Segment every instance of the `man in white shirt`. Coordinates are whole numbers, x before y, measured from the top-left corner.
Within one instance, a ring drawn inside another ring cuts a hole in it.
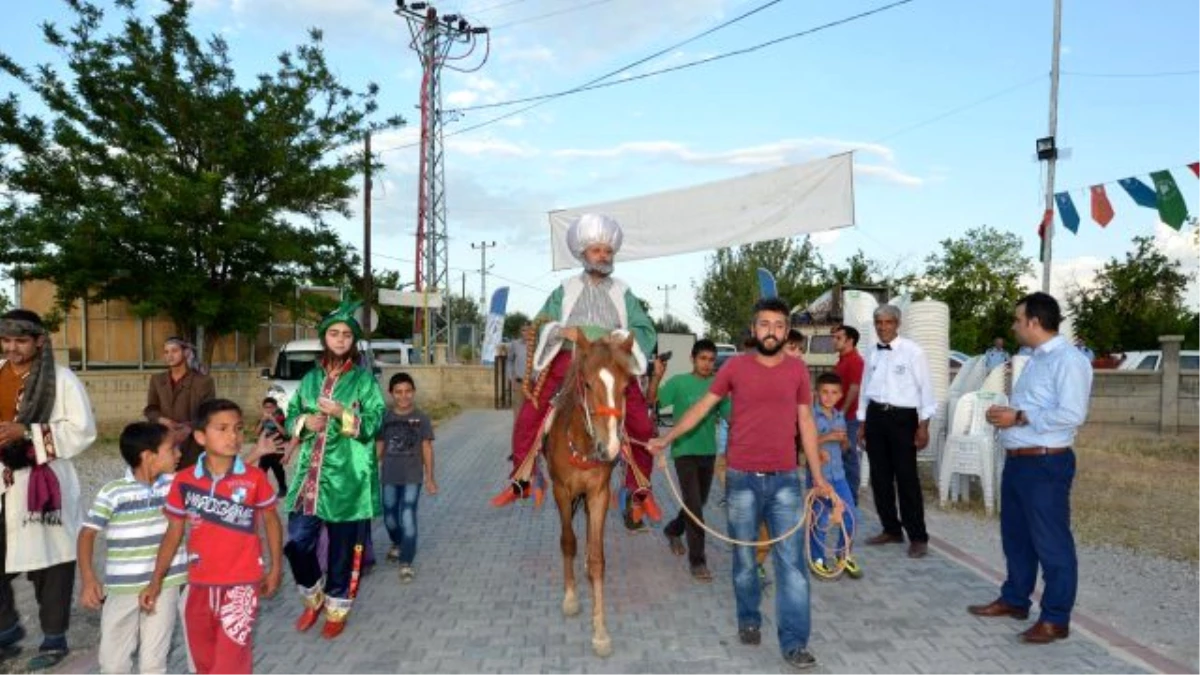
[[[910,543],[908,554],[910,558],[923,558],[927,552],[928,535],[925,527],[922,491],[917,470],[916,453],[929,444],[928,424],[936,409],[927,358],[918,344],[898,335],[901,316],[899,309],[891,305],[882,305],[873,314],[878,343],[869,355],[863,377],[858,417],[863,423],[859,430],[860,439],[865,440],[870,466],[870,480],[874,499],[883,532],[866,540],[867,545],[902,543],[906,532]]]

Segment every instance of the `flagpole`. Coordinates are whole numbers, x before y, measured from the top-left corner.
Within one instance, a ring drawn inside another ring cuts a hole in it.
[[[1042,283],[1042,291],[1049,294],[1051,282],[1052,246],[1054,231],[1054,193],[1057,153],[1057,118],[1058,98],[1062,0],[1054,0],[1054,14],[1049,111],[1049,137],[1054,143],[1054,149],[1047,160],[1048,164],[1046,177],[1045,210],[1051,214],[1045,227]]]

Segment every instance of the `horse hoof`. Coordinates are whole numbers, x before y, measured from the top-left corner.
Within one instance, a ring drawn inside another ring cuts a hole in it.
[[[572,597],[568,598],[565,598],[562,605],[562,610],[564,615],[570,617],[579,614],[580,610],[580,604],[577,597]]]
[[[604,658],[610,656],[613,652],[611,638],[606,638],[602,640],[596,639],[592,641],[594,651],[597,656]]]

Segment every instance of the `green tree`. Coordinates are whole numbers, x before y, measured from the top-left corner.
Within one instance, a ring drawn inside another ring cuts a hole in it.
[[[1172,260],[1155,247],[1153,237],[1142,236],[1133,238],[1134,248],[1121,260],[1114,258],[1107,262],[1091,287],[1078,287],[1071,292],[1068,301],[1073,317],[1074,334],[1084,338],[1097,353],[1159,349],[1158,335],[1181,334],[1185,336],[1184,348],[1196,348],[1198,315],[1187,308],[1184,301],[1189,276],[1182,272],[1180,263]]]
[[[57,286],[57,303],[65,308],[77,300],[124,299],[142,316],[167,315],[179,333],[202,341],[210,351],[215,337],[239,330],[253,332],[266,317],[269,299],[293,298],[295,287],[316,278],[342,278],[355,267],[356,257],[322,218],[331,211],[348,216],[354,177],[363,169],[367,158],[353,152],[377,110],[375,84],[358,93],[341,84],[326,62],[320,30],[312,30],[306,43],[279,55],[275,73],[261,73],[247,85],[239,85],[226,41],[218,35],[202,40],[190,31],[190,2],[166,2],[161,13],[146,19],[131,0],[114,2],[122,14],[120,32],[103,34],[104,11],[86,0],[66,0],[75,22],[66,32],[50,22],[42,27],[43,40],[58,51],[69,72],[65,77],[51,63],[28,69],[0,52],[0,69],[33,93],[46,113],[24,112],[18,95],[10,92],[0,104],[0,180],[11,193],[0,205],[0,262],[14,265],[19,277],[48,279]],[[382,124],[401,124],[397,117]]]
[[[910,287],[916,275],[900,273],[897,265],[890,270],[884,263],[870,258],[860,249],[842,264],[830,264],[824,268],[824,281],[827,286],[842,285],[878,286],[887,287],[893,294],[897,294]]]
[[[1015,234],[1002,232],[985,225],[968,231],[962,238],[942,240],[942,251],[927,256],[925,274],[914,282],[917,297],[924,296],[944,302],[949,306],[951,323],[950,340],[951,348],[971,354],[983,351],[995,336],[1004,337],[1011,343],[1012,308],[1025,293],[1020,280],[1031,268],[1031,259],[1021,255],[1021,239]]]
[[[705,277],[696,287],[697,305],[701,318],[705,321],[707,334],[715,339],[727,341],[737,340],[747,329],[751,320],[751,310],[758,297],[757,269],[761,267],[770,271],[776,276],[778,295],[791,305],[812,301],[823,289],[823,262],[808,238],[798,239],[787,238],[744,245],[734,248],[721,248],[709,259]]]
[[[462,296],[450,295],[445,297],[445,301],[448,303],[449,319],[451,323],[456,325],[471,324],[482,327],[484,323],[477,300],[469,296]]]
[[[673,315],[667,315],[662,319],[658,319],[653,321],[656,331],[660,333],[694,333],[688,323]]]
[[[507,314],[504,321],[502,333],[504,339],[512,339],[520,336],[520,330],[526,323],[531,323],[531,319],[525,313],[517,311]]]

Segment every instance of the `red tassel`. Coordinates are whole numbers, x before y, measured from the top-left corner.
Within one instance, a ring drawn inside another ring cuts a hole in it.
[[[1091,211],[1093,219],[1102,227],[1107,226],[1112,220],[1114,216],[1114,212],[1103,185],[1096,185],[1090,187],[1091,195]]]

